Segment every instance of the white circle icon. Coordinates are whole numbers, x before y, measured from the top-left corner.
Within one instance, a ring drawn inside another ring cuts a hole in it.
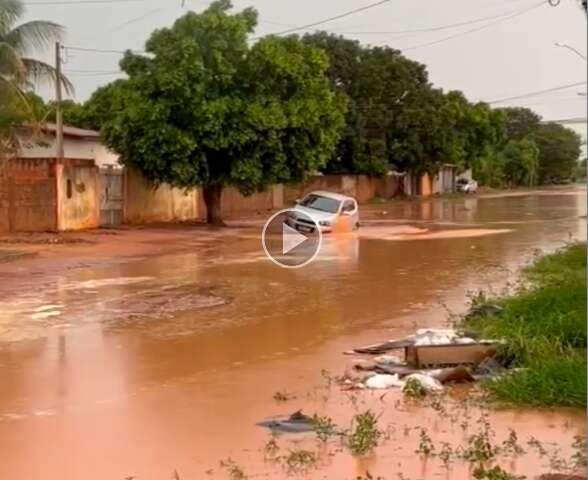
[[[286,268],[299,268],[305,266],[315,259],[320,249],[322,241],[322,233],[318,222],[305,212],[292,208],[279,211],[270,217],[263,227],[262,236],[262,245],[265,253],[276,265]]]

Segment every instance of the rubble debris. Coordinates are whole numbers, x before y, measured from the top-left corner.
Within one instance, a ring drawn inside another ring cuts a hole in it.
[[[404,388],[407,382],[417,382],[419,390],[425,393],[437,392],[443,389],[443,385],[453,383],[470,383],[489,376],[494,376],[502,367],[494,358],[498,342],[489,340],[477,339],[472,336],[466,336],[452,329],[428,329],[417,330],[416,334],[400,339],[386,341],[381,343],[353,349],[351,354],[378,355],[367,359],[363,358],[354,359],[345,371],[345,388],[385,389],[395,387]],[[396,349],[404,350],[404,360],[394,355],[384,353]]]
[[[399,375],[377,374],[376,375],[369,377],[364,383],[365,386],[370,389],[386,389],[392,387],[404,387],[404,382],[400,380]]]
[[[432,374],[431,375],[442,384],[455,383],[468,383],[476,381],[476,380],[467,367],[461,365],[456,367],[450,368],[446,368]]]
[[[305,414],[300,410],[299,410],[288,416],[281,416],[271,417],[265,420],[259,421],[256,425],[268,428],[275,433],[300,433],[314,431],[313,418]]]
[[[407,363],[420,368],[429,366],[450,365],[477,364],[496,353],[496,343],[477,343],[459,344],[441,344],[418,346],[414,345],[406,348],[406,359]]]

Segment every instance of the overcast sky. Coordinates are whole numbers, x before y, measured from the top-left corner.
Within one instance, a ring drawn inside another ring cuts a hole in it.
[[[394,0],[379,6],[317,27],[334,32],[345,32],[346,36],[374,45],[386,44],[404,51],[407,57],[426,64],[433,84],[444,89],[460,89],[472,100],[491,101],[586,80],[586,62],[567,49],[554,46],[555,42],[567,43],[586,54],[586,20],[575,0],[561,0],[560,6],[552,7],[544,0]],[[203,0],[186,0],[183,9],[180,0],[140,0],[135,2],[87,5],[27,5],[26,19],[42,19],[56,21],[67,28],[64,45],[114,50],[141,49],[146,39],[154,29],[168,26],[189,9],[200,11],[208,4]],[[372,3],[376,0],[234,0],[235,10],[253,5],[259,12],[258,34],[264,34],[318,21]],[[76,88],[75,100],[85,100],[96,88],[117,78],[119,55],[83,52],[67,50],[64,69]],[[586,85],[503,104],[529,106],[548,119],[586,117],[586,98],[577,94],[586,91]],[[462,26],[408,34],[388,33],[401,31],[439,27],[473,20],[477,22]],[[48,53],[44,60],[53,61],[53,53]],[[38,3],[51,0],[29,0]],[[442,41],[433,45],[425,45],[438,40]],[[509,14],[513,18],[498,17]]]

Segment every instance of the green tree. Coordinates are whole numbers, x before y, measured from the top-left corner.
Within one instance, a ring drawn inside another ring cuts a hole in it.
[[[326,74],[328,59],[322,51],[302,43],[295,37],[266,37],[250,46],[247,39],[256,25],[257,15],[254,9],[246,9],[239,13],[230,14],[231,3],[227,0],[218,0],[202,13],[191,12],[178,19],[173,26],[154,32],[146,44],[147,56],[127,52],[120,65],[130,78],[118,82],[107,96],[121,100],[122,104],[114,117],[102,124],[102,134],[107,145],[119,153],[124,164],[139,168],[146,177],[157,183],[165,182],[178,187],[202,187],[210,223],[221,224],[220,200],[223,186],[234,186],[247,195],[275,183],[301,181],[308,172],[323,167],[335,149],[343,123],[345,101],[331,90]]]
[[[509,140],[501,153],[504,160],[504,174],[507,182],[512,185],[534,186],[538,183],[539,161],[539,150],[534,141],[528,138],[524,138],[521,140]]]
[[[534,135],[534,139],[539,151],[539,177],[540,183],[556,183],[567,180],[572,178],[580,156],[582,140],[580,136],[572,130],[556,123],[540,124]]]
[[[407,59],[398,51],[388,47],[366,47],[353,40],[324,32],[319,32],[303,36],[303,42],[322,49],[328,54],[330,62],[328,73],[332,88],[348,97],[348,106],[344,131],[335,153],[326,166],[325,171],[331,173],[359,173],[377,175],[384,173],[394,160],[398,150],[398,132],[407,122],[396,122],[405,108],[413,108],[417,102],[421,107],[425,102],[419,102],[421,91],[429,89],[428,79],[425,67],[421,64]]]
[[[534,135],[540,124],[541,120],[540,116],[530,109],[522,107],[506,107],[506,108],[497,109],[504,114],[506,135],[509,140],[521,140],[524,138]]]

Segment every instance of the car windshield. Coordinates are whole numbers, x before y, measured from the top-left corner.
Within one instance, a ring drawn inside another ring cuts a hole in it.
[[[302,206],[313,209],[331,213],[337,213],[340,205],[340,201],[330,198],[314,194],[310,194],[303,199],[300,203]]]

